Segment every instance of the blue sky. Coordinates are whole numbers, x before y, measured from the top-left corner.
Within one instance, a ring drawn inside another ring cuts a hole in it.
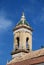
[[[32,42],[33,48],[32,46],[33,50],[35,50],[40,49],[42,44],[43,46],[44,44],[44,0],[0,0],[0,65],[6,65],[7,59],[9,61],[11,59],[11,55],[10,54],[13,48],[13,31],[12,30],[16,25],[20,19],[23,11],[25,14],[25,16],[28,22],[32,27],[34,31],[33,32],[32,38],[33,36]]]

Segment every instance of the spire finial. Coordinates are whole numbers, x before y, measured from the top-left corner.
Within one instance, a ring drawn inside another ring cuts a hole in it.
[[[23,24],[24,24],[25,16],[24,17],[24,13],[23,11],[21,19]]]
[[[24,15],[24,11],[22,14],[22,17],[26,17]]]

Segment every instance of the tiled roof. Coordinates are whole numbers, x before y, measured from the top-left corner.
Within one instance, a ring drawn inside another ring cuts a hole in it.
[[[44,48],[36,51],[33,51],[24,55],[23,56],[19,58],[20,57],[17,57],[11,60],[8,64],[19,62],[30,59],[39,58],[37,57],[42,57],[43,56],[44,58]],[[42,61],[43,61],[43,60],[42,59]]]
[[[28,26],[29,26],[29,25],[26,20],[24,14],[24,12],[21,17],[21,19],[18,23],[17,25],[21,25],[24,24]]]
[[[44,65],[44,56],[42,56],[40,57],[35,58],[31,59],[27,59],[19,62],[8,64],[6,65]]]
[[[28,26],[29,26],[29,25],[26,20],[24,20],[24,24]],[[23,21],[21,21],[16,25],[22,25],[23,23]]]

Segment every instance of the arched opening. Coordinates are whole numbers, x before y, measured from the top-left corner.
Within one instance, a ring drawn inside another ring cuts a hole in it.
[[[17,39],[17,44],[19,49],[19,37],[15,38]]]
[[[29,51],[29,47],[28,42],[29,38],[27,36],[26,41],[26,47]]]

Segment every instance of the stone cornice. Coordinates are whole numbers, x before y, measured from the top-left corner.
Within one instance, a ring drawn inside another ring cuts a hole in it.
[[[23,25],[21,26],[16,27],[18,26],[16,26],[13,30],[13,31],[17,30],[21,28],[23,28],[33,31],[31,27]]]

